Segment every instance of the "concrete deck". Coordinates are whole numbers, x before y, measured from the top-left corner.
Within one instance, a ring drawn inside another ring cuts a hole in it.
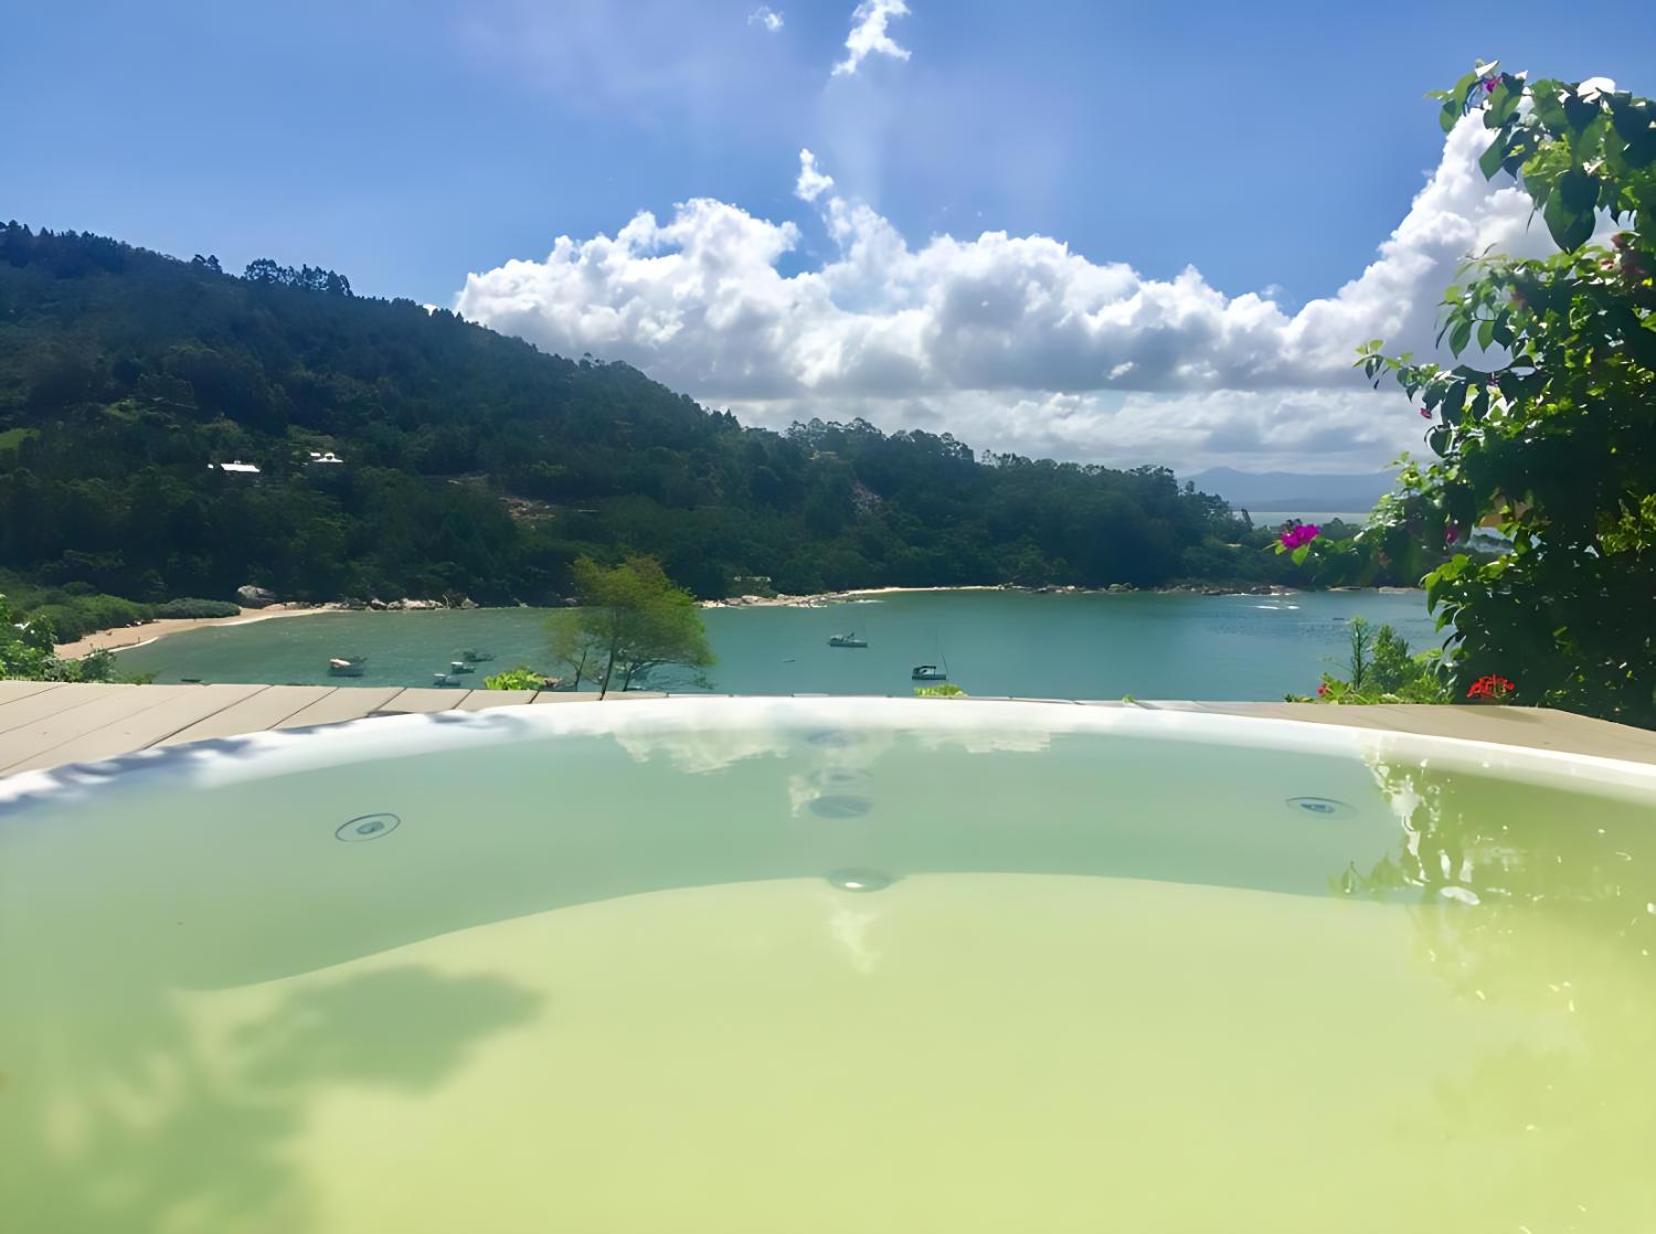
[[[335,723],[369,716],[451,710],[473,711],[514,704],[587,704],[599,701],[590,693],[340,686],[76,684],[0,681],[0,775],[73,763],[97,761],[148,748],[264,731]],[[1656,733],[1556,711],[1517,707],[1394,705],[1348,707],[1281,703],[1146,701],[1081,703],[1076,705],[1123,706],[1291,719],[1434,736],[1451,736],[1523,747],[1592,755],[1656,764]],[[656,693],[636,692],[611,696],[611,702],[664,697]]]

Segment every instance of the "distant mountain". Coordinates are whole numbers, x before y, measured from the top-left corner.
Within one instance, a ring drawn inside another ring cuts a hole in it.
[[[1284,472],[1252,473],[1221,467],[1182,477],[1194,483],[1198,490],[1219,495],[1235,508],[1262,511],[1320,511],[1361,512],[1369,510],[1381,496],[1393,487],[1394,473],[1388,471],[1352,474],[1307,474]]]

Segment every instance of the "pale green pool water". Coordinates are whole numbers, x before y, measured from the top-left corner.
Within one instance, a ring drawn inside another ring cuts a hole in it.
[[[875,601],[818,608],[713,609],[703,613],[718,662],[708,674],[713,690],[735,693],[908,694],[914,664],[946,662],[952,678],[973,694],[1029,697],[1271,699],[1314,690],[1321,673],[1343,662],[1348,619],[1358,615],[1393,624],[1420,650],[1437,643],[1421,592],[1369,592],[1304,593],[1290,596],[1074,595],[974,592],[888,594]],[[169,682],[188,676],[206,681],[339,684],[325,673],[330,656],[368,655],[367,673],[353,684],[425,686],[467,647],[493,651],[497,659],[478,673],[522,662],[549,672],[543,609],[331,614],[190,632],[120,655],[121,667]],[[866,649],[830,649],[827,638],[852,629],[869,641]],[[676,689],[694,688],[683,679],[664,682]]]
[[[1656,1062],[1656,776],[1647,769],[1228,719],[978,703],[668,703],[397,719],[177,753],[123,777],[73,773],[0,782],[0,1193],[18,1234],[588,1231],[705,1234],[868,1231],[1633,1231],[1656,1226],[1656,1178],[1648,1169]]]

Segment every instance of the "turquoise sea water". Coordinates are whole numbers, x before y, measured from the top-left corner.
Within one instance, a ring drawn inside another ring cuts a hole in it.
[[[1420,592],[1303,593],[1284,597],[1151,594],[1037,594],[985,591],[892,594],[819,608],[708,609],[704,615],[718,662],[707,675],[710,689],[733,693],[908,694],[914,664],[945,664],[951,679],[972,694],[1037,697],[1267,699],[1313,690],[1321,672],[1340,663],[1351,616],[1394,624],[1418,651],[1437,642]],[[330,683],[325,667],[329,657],[367,655],[367,673],[345,684],[425,686],[466,648],[492,652],[495,660],[464,681],[478,685],[486,672],[523,663],[550,673],[543,632],[546,610],[524,608],[467,611],[338,613],[192,631],[120,655],[123,670],[153,673],[161,683],[193,678],[209,682]],[[826,639],[839,632],[855,632],[871,644],[867,649],[830,649]],[[660,683],[670,689],[697,688],[681,678]]]

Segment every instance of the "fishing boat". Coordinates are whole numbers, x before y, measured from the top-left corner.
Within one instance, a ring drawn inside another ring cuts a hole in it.
[[[495,659],[494,653],[472,649],[466,649],[461,652],[461,657],[467,664],[473,664],[490,662]]]
[[[918,681],[946,681],[948,677],[947,671],[931,664],[916,665],[911,672],[911,679]]]
[[[464,660],[455,660],[450,662],[448,673],[455,675],[473,673],[475,669],[474,665]]]
[[[338,657],[330,658],[327,669],[328,675],[339,677],[360,677],[364,675],[367,661],[367,656],[358,656],[354,657]]]
[[[434,687],[457,687],[460,683],[456,677],[449,673],[439,672],[433,674],[433,681],[432,683]]]
[[[853,633],[845,633],[831,636],[828,641],[828,646],[843,648],[867,648],[869,644],[866,639],[859,638]]]

